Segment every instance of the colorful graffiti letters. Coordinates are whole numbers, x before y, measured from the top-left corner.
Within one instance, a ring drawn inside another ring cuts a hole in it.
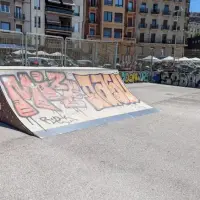
[[[87,108],[87,102],[98,111],[115,106],[120,106],[124,104],[129,104],[138,102],[137,98],[132,95],[125,87],[119,75],[113,74],[93,74],[87,75],[73,74],[71,78],[68,78],[68,73],[53,71],[30,71],[30,73],[20,72],[15,75],[2,75],[0,78],[9,98],[13,105],[16,112],[20,117],[29,118],[39,114],[41,109],[43,109],[58,113],[62,111],[64,105],[65,109],[71,108],[77,111],[81,108]],[[49,118],[46,116],[39,119],[42,121],[49,124],[60,123],[67,123],[67,121],[71,122],[71,119],[57,116]]]

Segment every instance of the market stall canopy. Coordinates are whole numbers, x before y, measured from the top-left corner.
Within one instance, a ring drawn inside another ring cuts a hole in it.
[[[173,61],[175,59],[173,57],[169,56],[161,60],[164,61]]]
[[[148,56],[142,59],[144,61],[151,62],[151,61],[155,62],[159,62],[162,61],[158,59],[158,58],[150,56]]]

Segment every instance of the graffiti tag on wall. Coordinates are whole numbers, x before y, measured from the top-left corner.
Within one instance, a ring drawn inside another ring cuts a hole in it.
[[[124,83],[128,83],[143,82],[147,82],[149,81],[151,76],[150,73],[151,72],[145,71],[137,72],[121,71],[120,74],[121,77],[124,82]]]

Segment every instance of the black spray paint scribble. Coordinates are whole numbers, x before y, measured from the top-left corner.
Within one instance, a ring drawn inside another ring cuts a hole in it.
[[[46,123],[47,124],[54,124],[52,125],[57,124],[68,124],[68,125],[74,122],[75,121],[76,121],[78,120],[70,117],[68,117],[64,115],[63,116],[59,116],[45,117],[40,117],[40,120]]]

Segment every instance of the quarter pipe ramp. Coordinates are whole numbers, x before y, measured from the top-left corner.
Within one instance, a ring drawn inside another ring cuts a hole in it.
[[[110,121],[119,120],[126,118],[131,118],[136,116],[156,112],[153,108],[140,101],[132,94],[128,91],[120,77],[118,71],[114,70],[81,68],[52,68],[48,69],[44,68],[21,68],[13,67],[8,70],[0,69],[0,121],[8,124],[26,133],[42,137],[59,134],[102,124]]]

